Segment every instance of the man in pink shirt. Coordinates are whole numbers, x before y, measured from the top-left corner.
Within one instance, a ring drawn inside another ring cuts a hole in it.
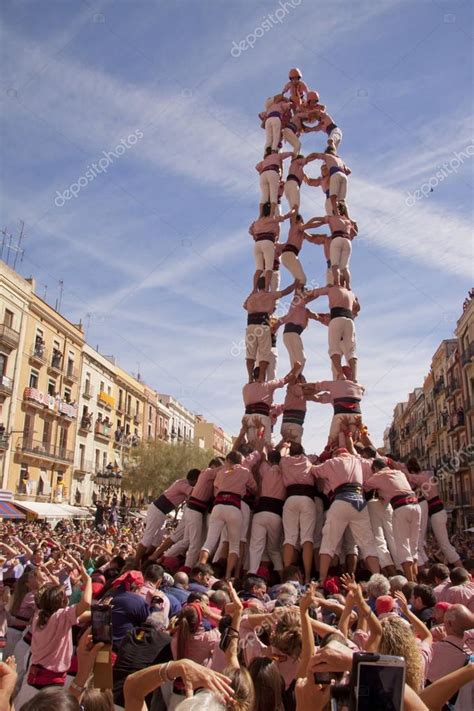
[[[442,677],[462,667],[468,662],[470,654],[474,651],[474,646],[470,646],[465,639],[465,633],[474,627],[474,614],[463,605],[455,604],[448,609],[444,616],[444,623],[446,636],[433,644],[431,661],[428,669],[427,676],[428,681],[433,683]]]
[[[214,485],[215,502],[209,520],[208,533],[200,554],[200,564],[206,564],[210,556],[216,550],[222,530],[226,527],[229,546],[229,552],[227,560],[226,579],[228,579],[237,567],[239,557],[242,523],[241,502],[247,491],[257,494],[257,485],[250,469],[245,466],[241,453],[233,451],[226,456],[224,465],[217,470]],[[252,462],[256,461],[252,458]]]
[[[294,209],[299,210],[300,202],[300,187],[304,177],[304,172],[303,168],[310,162],[316,159],[314,154],[305,158],[303,155],[299,154],[292,158],[289,168],[287,177],[285,183],[284,193],[287,200],[290,210]]]
[[[281,261],[285,267],[289,270],[295,280],[299,282],[302,287],[306,282],[306,276],[299,258],[299,254],[303,245],[304,239],[310,239],[311,235],[304,231],[313,225],[313,219],[305,224],[301,215],[294,213],[290,219],[290,227],[287,242],[281,245]]]
[[[349,267],[350,258],[352,249],[351,242],[358,233],[358,228],[357,223],[349,218],[345,203],[337,202],[338,214],[334,215],[327,215],[323,217],[316,217],[311,220],[309,226],[314,227],[318,227],[324,224],[328,224],[331,230],[330,245],[330,249],[329,253],[334,285],[340,286],[341,284],[350,290],[350,285],[351,277]],[[308,241],[319,244],[321,235],[305,235]]]
[[[342,358],[343,354],[351,368],[353,382],[357,382],[357,369],[356,340],[354,324],[354,319],[360,311],[360,305],[356,296],[351,290],[341,286],[331,285],[315,289],[307,293],[306,299],[307,303],[323,295],[328,296],[331,318],[328,329],[328,351],[336,378],[343,378]]]
[[[262,211],[262,216],[252,223],[249,228],[249,234],[254,238],[254,254],[256,270],[254,274],[253,285],[255,291],[258,280],[263,273],[265,274],[265,290],[269,291],[273,272],[273,268],[275,256],[275,243],[278,241],[280,229],[280,223],[287,219],[292,215],[291,211],[284,215],[270,215],[270,203],[266,202],[263,206]]]
[[[296,362],[300,362],[300,371],[298,375],[302,373],[306,360],[301,335],[306,328],[310,319],[318,320],[317,315],[305,306],[308,299],[302,287],[298,286],[296,290],[287,314],[275,322],[272,331],[276,332],[279,327],[284,324],[284,328],[283,341],[287,349],[291,366],[293,367]]]
[[[471,582],[468,571],[463,567],[456,567],[451,570],[450,575],[450,584],[444,592],[443,599],[449,603],[454,604],[460,604],[464,605],[472,612],[474,612],[474,583]]]
[[[333,208],[332,203],[330,199],[330,192],[329,188],[330,182],[329,169],[325,162],[321,166],[321,177],[317,178],[309,178],[304,175],[304,182],[308,185],[312,187],[321,187],[322,190],[325,196],[325,210],[327,215],[333,215]]]
[[[259,381],[264,383],[267,369],[270,359],[272,344],[271,338],[270,317],[274,310],[278,299],[292,292],[295,287],[295,282],[281,291],[270,292],[265,289],[265,282],[261,276],[257,283],[256,291],[252,291],[244,302],[243,307],[248,313],[245,339],[246,343],[246,364],[249,382],[252,382],[255,365],[257,358],[259,366]]]
[[[376,489],[381,497],[393,507],[393,528],[395,532],[396,556],[396,564],[402,567],[407,580],[416,582],[417,577],[417,558],[418,540],[421,522],[421,513],[417,498],[414,494],[406,476],[403,472],[389,468],[383,460],[375,459],[372,463],[372,475],[365,480],[364,484],[366,489]]]
[[[283,94],[278,94],[266,100],[265,111],[265,131],[266,135],[265,146],[265,151],[278,151],[278,147],[281,139],[282,115],[291,109],[291,103],[285,100]]]
[[[298,544],[301,545],[306,584],[310,581],[313,558],[313,543],[316,513],[314,500],[315,492],[315,468],[305,454],[302,445],[291,441],[289,449],[289,456],[282,456],[280,465],[287,496],[283,509],[283,528],[284,532],[283,561],[285,567],[293,564]]]
[[[366,502],[363,496],[363,470],[360,458],[351,454],[344,448],[337,448],[333,457],[322,464],[316,466],[313,470],[315,476],[322,479],[325,493],[333,492],[334,499],[327,512],[322,534],[320,553],[319,575],[322,582],[326,579],[332,559],[348,527],[356,544],[359,548],[369,570],[374,573],[380,572],[380,567],[374,542]]]
[[[281,429],[281,437],[284,442],[296,442],[301,444],[303,433],[303,429],[307,406],[307,400],[302,386],[306,381],[303,375],[300,374],[295,383],[287,384],[285,399],[283,405],[283,415]]]
[[[141,541],[137,548],[136,557],[136,566],[139,570],[140,561],[147,551],[151,552],[151,549],[159,546],[163,538],[163,526],[167,515],[185,501],[191,492],[198,478],[200,471],[197,469],[193,469],[188,472],[186,479],[181,479],[174,482],[156,499],[149,505],[147,513],[145,528]]]
[[[422,471],[416,459],[412,458],[407,462],[408,472],[408,480],[412,486],[418,489],[423,498],[420,504],[422,514],[420,536],[418,547],[418,561],[419,565],[427,562],[427,557],[424,548],[424,544],[427,535],[428,523],[430,523],[436,540],[448,564],[462,567],[462,563],[456,550],[449,540],[449,535],[447,529],[447,514],[442,501],[439,496],[439,490],[437,480],[432,470]]]
[[[328,147],[337,150],[342,140],[342,131],[334,122],[331,116],[325,111],[323,107],[317,107],[311,111],[311,119],[318,119],[318,124],[307,131],[314,131],[312,132],[323,131],[328,135]]]
[[[261,462],[259,469],[259,500],[253,516],[249,549],[249,573],[256,574],[260,565],[263,554],[266,548],[275,570],[280,573],[283,568],[281,552],[283,525],[282,520],[283,506],[286,496],[286,488],[284,484],[280,467],[281,454],[276,450],[271,450],[268,455],[268,459]]]
[[[263,207],[268,201],[270,204],[270,213],[271,217],[277,213],[277,208],[279,187],[282,171],[283,160],[292,156],[292,152],[272,152],[265,156],[255,167],[259,175],[259,181],[261,193],[260,204],[260,215],[263,216]]]
[[[335,149],[328,147],[324,153],[312,153],[309,157],[318,159],[324,161],[329,170],[329,195],[331,202],[333,215],[338,214],[337,203],[346,201],[347,191],[347,176],[352,172],[337,154]]]
[[[350,379],[326,381],[303,384],[303,390],[308,400],[314,400],[320,403],[324,402],[333,404],[334,414],[331,422],[328,443],[331,447],[335,444],[340,446],[345,445],[345,434],[341,429],[347,425],[348,430],[353,434],[358,432],[361,412],[360,403],[365,390],[363,386]]]
[[[297,371],[300,369],[301,365],[298,361],[284,378],[265,382],[261,382],[258,376],[258,373],[254,373],[256,379],[244,386],[242,391],[245,408],[245,413],[243,418],[243,422],[247,427],[247,438],[250,445],[255,446],[257,442],[257,435],[258,429],[255,424],[255,417],[257,416],[263,429],[263,440],[268,447],[271,447],[271,424],[270,411],[273,401],[274,391],[290,382],[295,382]]]

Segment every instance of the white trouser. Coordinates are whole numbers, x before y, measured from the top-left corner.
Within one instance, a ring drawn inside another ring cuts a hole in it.
[[[419,535],[417,543],[417,561],[420,566],[428,562],[428,558],[425,549],[425,543],[427,535],[428,523],[428,505],[426,500],[422,499],[419,504],[421,514]]]
[[[393,565],[393,561],[389,551],[388,544],[386,540],[384,523],[387,516],[391,519],[391,510],[389,515],[387,512],[387,508],[379,499],[373,499],[368,501],[367,505],[377,553],[380,565],[382,568]]]
[[[280,272],[277,268],[277,270],[273,270],[270,286],[270,291],[274,292],[279,290],[280,282]],[[275,301],[276,305],[278,305],[279,301]]]
[[[286,181],[284,188],[284,193],[289,205],[289,208],[292,209],[296,206],[299,211],[300,201],[300,188],[296,180],[291,179]]]
[[[163,527],[166,519],[166,515],[152,503],[149,506],[147,512],[145,529],[142,537],[141,544],[147,547],[154,546],[158,546],[161,542],[164,536],[164,529]]]
[[[281,435],[283,440],[287,442],[294,442],[301,443],[302,439],[303,431],[303,426],[299,424],[295,423],[288,423],[282,422],[281,429]]]
[[[287,349],[291,366],[292,368],[296,362],[300,362],[301,366],[300,373],[303,370],[306,360],[301,336],[297,333],[291,332],[284,332],[283,339],[284,344]]]
[[[344,201],[346,197],[347,193],[347,176],[342,172],[337,172],[330,176],[330,181],[329,186],[330,196],[336,196],[337,201]]]
[[[13,653],[16,663],[17,678],[16,687],[18,691],[22,684],[28,665],[29,658],[31,651],[31,646],[24,641],[25,632],[15,646]],[[4,653],[4,661],[7,657]]]
[[[254,253],[255,267],[257,271],[272,271],[273,267],[275,250],[275,245],[273,241],[269,239],[265,239],[254,242]]]
[[[183,555],[188,548],[189,542],[186,533],[186,521],[188,514],[188,510],[186,506],[184,513],[175,529],[170,533],[170,537],[174,544],[167,550],[167,555],[173,557]]]
[[[278,116],[273,116],[266,119],[265,124],[266,139],[265,144],[265,149],[271,146],[274,151],[278,150],[278,145],[280,141],[281,131],[281,120]]]
[[[189,547],[187,550],[185,562],[185,566],[191,568],[197,563],[204,537],[205,523],[204,515],[197,511],[188,509],[186,525],[186,536],[189,542]]]
[[[447,529],[447,514],[445,508],[443,510],[433,514],[430,518],[431,525],[434,535],[441,550],[446,559],[447,563],[451,564],[459,560],[459,555],[456,550],[449,541],[449,537]]]
[[[329,347],[328,352],[330,356],[337,354],[344,355],[348,362],[351,359],[356,357],[356,344],[354,323],[352,319],[345,317],[337,317],[330,320],[328,330],[328,343]]]
[[[314,548],[319,549],[322,541],[322,532],[325,520],[325,514],[323,501],[319,497],[315,497],[314,501],[315,503],[315,524],[313,540]]]
[[[327,197],[325,200],[325,209],[326,215],[333,215],[333,210],[332,203],[330,197]]]
[[[276,571],[281,571],[283,567],[281,552],[282,533],[283,529],[281,516],[275,513],[266,511],[262,511],[254,514],[252,524],[249,552],[249,573],[256,574],[262,559],[263,554],[266,546],[269,557]]]
[[[300,260],[298,256],[294,252],[288,251],[284,251],[281,256],[281,263],[285,266],[295,279],[299,281],[303,284],[305,284],[307,279]]]
[[[339,127],[335,127],[330,133],[328,136],[328,140],[332,140],[334,144],[336,149],[338,148],[342,140],[342,132],[340,128]]]
[[[289,544],[295,547],[298,543],[303,544],[307,542],[313,543],[315,523],[315,507],[314,500],[308,496],[292,495],[285,502],[283,509],[284,544]]]
[[[352,249],[351,241],[347,238],[339,236],[331,239],[330,246],[330,256],[331,266],[337,266],[341,269],[348,267]]]
[[[269,381],[276,379],[277,366],[278,360],[278,351],[276,347],[272,347],[270,354],[270,360],[269,358],[266,374],[266,380]]]
[[[377,557],[377,552],[373,540],[373,536],[367,507],[359,511],[347,501],[336,499],[331,505],[329,509],[326,513],[326,518],[322,533],[322,541],[320,549],[320,554],[326,554],[332,556],[335,554],[337,547],[343,536],[345,529],[349,526],[355,542],[364,558],[371,556]]]
[[[421,512],[419,504],[408,504],[393,510],[393,526],[395,534],[396,550],[396,562],[398,566],[405,562],[416,562],[417,558],[417,550],[420,531],[421,519]]]
[[[271,349],[271,331],[269,326],[264,324],[249,324],[246,328],[246,335],[245,339],[246,343],[246,359],[260,362],[261,361],[269,362],[269,360]]]
[[[176,543],[184,539],[185,531],[185,524],[187,512],[187,505],[184,508],[183,514],[179,520],[175,528],[171,531],[169,536],[173,543]]]
[[[259,179],[261,195],[260,199],[260,203],[263,204],[268,202],[276,204],[278,199],[278,194],[279,182],[280,180],[278,171],[274,170],[265,170],[260,175],[260,179]]]
[[[240,542],[245,543],[247,542],[251,516],[251,511],[249,506],[246,502],[242,500],[241,503],[241,509],[242,519],[240,535]],[[228,533],[226,529],[224,529],[221,536],[221,543],[228,543]]]
[[[209,526],[206,540],[203,546],[203,550],[208,551],[211,555],[217,547],[222,531],[226,526],[229,542],[229,553],[239,554],[240,546],[240,537],[242,522],[242,514],[240,509],[234,506],[225,504],[217,504],[212,510],[209,521]]]
[[[247,438],[248,442],[251,446],[255,446],[257,443],[257,431],[253,423],[253,418],[257,417],[261,420],[261,424],[264,428],[264,442],[269,446],[271,446],[271,418],[266,415],[254,415],[250,414],[244,416],[248,428],[247,433]]]
[[[297,156],[300,152],[301,146],[301,142],[299,138],[292,129],[288,128],[284,128],[282,132],[283,138],[292,146],[294,155]]]
[[[340,563],[344,563],[348,555],[357,555],[357,547],[353,536],[349,527],[347,527],[336,549],[335,556],[337,556],[340,562]]]

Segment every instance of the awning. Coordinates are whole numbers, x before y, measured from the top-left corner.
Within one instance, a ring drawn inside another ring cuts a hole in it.
[[[25,515],[11,503],[0,499],[0,519],[24,519]]]
[[[15,506],[25,510],[30,513],[34,514],[37,518],[42,519],[56,520],[77,518],[91,518],[92,516],[86,507],[78,507],[67,504],[58,504],[43,502],[19,501],[14,501]]]

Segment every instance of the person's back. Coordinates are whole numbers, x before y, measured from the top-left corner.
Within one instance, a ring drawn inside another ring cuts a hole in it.
[[[428,669],[427,678],[431,683],[450,673],[462,667],[467,663],[471,650],[469,644],[463,639],[466,632],[474,627],[474,615],[463,605],[455,604],[446,611],[444,618],[444,624],[447,636],[443,639],[434,643],[432,651],[432,658]]]
[[[118,593],[113,596],[112,605],[112,618],[113,640],[114,647],[116,647],[127,634],[129,630],[136,626],[143,624],[150,613],[150,608],[143,598],[133,592],[124,591]]]

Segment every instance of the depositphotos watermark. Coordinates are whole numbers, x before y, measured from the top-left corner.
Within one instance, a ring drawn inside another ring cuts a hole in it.
[[[474,155],[474,143],[470,143],[463,151],[454,153],[454,157],[448,162],[443,163],[439,170],[424,183],[416,190],[412,193],[408,192],[405,201],[406,205],[410,207],[414,205],[416,201],[426,198],[439,184],[452,174],[457,172],[463,163]]]
[[[301,5],[303,0],[290,0],[286,1],[280,0],[274,11],[263,17],[262,23],[238,43],[234,41],[230,52],[233,58],[237,58],[249,48],[253,48],[258,40],[262,37],[276,25],[281,24],[286,17],[292,10]]]
[[[61,207],[69,200],[78,196],[82,188],[86,187],[90,183],[101,173],[106,173],[109,166],[113,164],[114,160],[120,158],[129,149],[137,143],[139,139],[143,138],[143,133],[139,128],[133,133],[126,138],[122,138],[113,151],[102,150],[102,156],[98,161],[88,165],[84,174],[75,182],[70,185],[69,188],[61,193],[58,190],[54,202],[57,207]]]

